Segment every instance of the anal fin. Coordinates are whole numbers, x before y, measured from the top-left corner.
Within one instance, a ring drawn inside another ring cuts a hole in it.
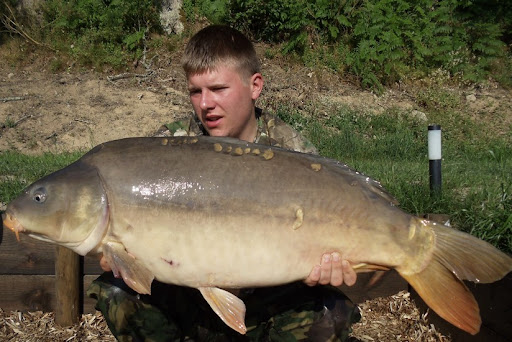
[[[228,326],[241,334],[245,334],[247,330],[245,324],[245,316],[246,308],[244,302],[236,296],[225,290],[214,287],[200,287],[199,289],[201,293],[213,310],[222,320]]]

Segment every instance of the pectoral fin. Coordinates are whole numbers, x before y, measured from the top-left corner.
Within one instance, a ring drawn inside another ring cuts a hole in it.
[[[116,277],[121,276],[126,284],[135,291],[141,294],[151,294],[151,284],[155,276],[139,261],[127,252],[124,246],[118,242],[108,242],[103,245],[103,254]]]
[[[229,292],[215,287],[200,287],[199,290],[205,299],[214,311],[228,326],[241,334],[245,334],[247,330],[245,324],[245,316],[246,308],[244,302],[236,296]]]

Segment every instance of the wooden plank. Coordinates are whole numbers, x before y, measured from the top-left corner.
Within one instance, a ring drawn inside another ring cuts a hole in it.
[[[54,276],[44,275],[2,275],[0,278],[0,308],[6,311],[13,311],[17,310],[22,311],[53,311],[55,297]]]
[[[38,241],[22,234],[20,236],[20,242],[16,241],[15,235],[3,228],[4,232],[0,244],[0,260],[3,260],[0,264],[0,274],[54,274],[54,245],[42,241]]]
[[[47,312],[54,311],[55,305],[55,276],[51,275],[2,275],[0,278],[0,307],[5,311],[43,311]],[[83,277],[83,287],[84,291],[80,294],[83,302],[83,313],[95,313],[95,308],[96,300],[87,297],[85,293],[88,287],[99,275],[87,275]]]
[[[104,272],[101,268],[99,264],[100,257],[97,255],[93,255],[91,256],[87,256],[84,258],[84,262],[83,271],[85,275],[98,275],[103,273]]]
[[[20,242],[16,241],[15,235],[4,229],[0,231],[0,265],[0,274],[54,274],[55,266],[55,245],[28,237],[22,234],[20,236]],[[92,256],[86,256],[83,261],[84,274],[100,274],[103,272],[99,265],[99,257],[94,255]]]

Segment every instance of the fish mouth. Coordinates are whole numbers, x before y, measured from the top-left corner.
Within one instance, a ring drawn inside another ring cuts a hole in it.
[[[6,227],[15,233],[17,241],[19,242],[20,240],[19,233],[25,231],[23,227],[15,217],[11,214],[6,212],[6,213],[2,214],[3,224]]]

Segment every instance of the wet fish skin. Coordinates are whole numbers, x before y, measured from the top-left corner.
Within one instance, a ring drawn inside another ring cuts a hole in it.
[[[241,333],[245,333],[244,318],[245,306],[240,300],[221,288],[268,286],[304,279],[323,253],[338,251],[360,272],[384,268],[395,268],[439,315],[460,328],[474,334],[480,327],[478,305],[461,280],[492,282],[500,279],[512,270],[512,259],[489,244],[467,234],[411,216],[398,208],[395,201],[378,183],[334,160],[225,138],[195,137],[170,138],[129,138],[99,145],[73,164],[36,182],[9,204],[4,219],[4,225],[17,233],[21,232],[66,246],[81,254],[104,253],[115,273],[122,275],[127,284],[140,293],[149,293],[153,277],[164,282],[198,288],[217,314],[230,326]]]

